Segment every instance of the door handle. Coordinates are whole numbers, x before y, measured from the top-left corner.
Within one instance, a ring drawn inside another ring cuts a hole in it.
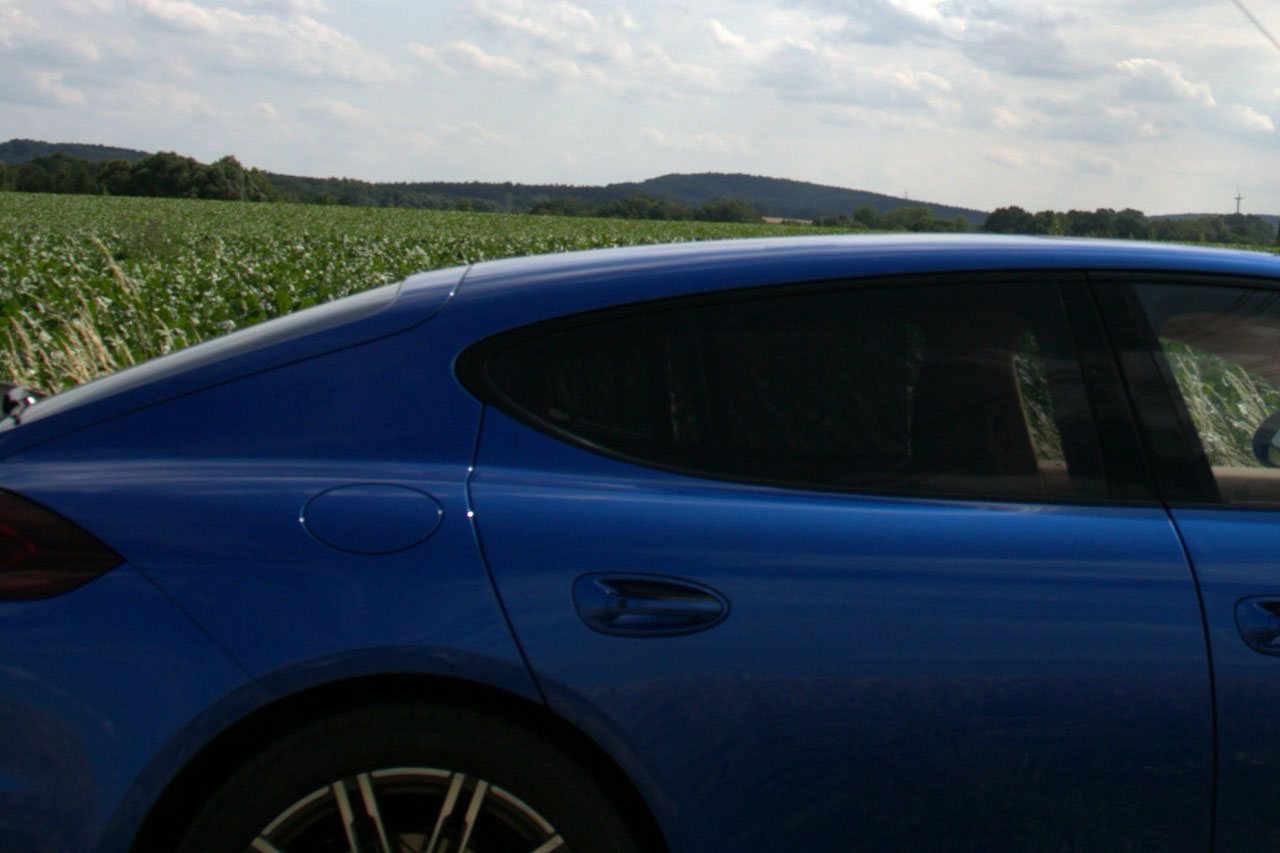
[[[1235,607],[1235,620],[1239,631],[1246,644],[1255,650],[1267,654],[1280,655],[1280,596],[1254,596],[1239,600]]]
[[[703,630],[717,624],[727,616],[729,608],[724,596],[708,587],[679,579],[652,575],[595,573],[578,577],[573,584],[574,603],[580,617],[589,628],[604,633],[625,636],[665,636]]]

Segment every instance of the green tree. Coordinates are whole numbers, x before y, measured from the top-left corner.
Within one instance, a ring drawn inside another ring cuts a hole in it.
[[[32,192],[90,194],[99,192],[96,170],[90,163],[79,158],[61,154],[54,154],[49,156],[36,158],[20,165],[15,171],[12,180],[15,189]]]
[[[139,159],[130,168],[128,195],[159,197],[197,197],[195,174],[200,167],[199,163],[193,159],[181,156],[174,152],[159,152]]]
[[[642,193],[635,193],[623,199],[617,199],[601,205],[597,214],[602,217],[659,220],[679,220],[693,218],[693,213],[687,206],[677,202],[659,200]]]
[[[858,207],[853,214],[853,219],[860,224],[869,229],[878,229],[882,227],[881,224],[880,215],[869,204],[865,204]]]
[[[198,197],[209,199],[234,200],[245,200],[248,195],[248,184],[246,172],[236,158],[228,155],[206,166],[202,166],[195,171],[193,177]]]
[[[98,191],[96,176],[96,170],[91,168],[90,164],[82,159],[56,154],[49,158],[48,168],[50,183],[50,190],[57,193],[92,194]]]
[[[44,168],[35,161],[30,161],[19,165],[14,181],[14,186],[16,190],[24,192],[48,192],[50,187],[48,174]]]
[[[266,174],[254,167],[247,173],[246,192],[246,199],[252,201],[274,201],[277,197],[277,193]]]
[[[1059,214],[1052,210],[1043,210],[1033,214],[1030,233],[1036,235],[1060,235],[1064,233]]]
[[[123,159],[110,159],[98,164],[98,184],[102,190],[111,195],[127,195],[129,190],[130,170],[130,163]]]
[[[1163,241],[1192,242],[1203,242],[1205,238],[1200,219],[1183,219],[1161,218],[1152,221],[1152,234],[1155,239]]]
[[[933,231],[935,222],[932,211],[928,206],[900,206],[881,216],[881,228],[893,231],[922,232]]]
[[[1077,210],[1068,211],[1064,219],[1064,232],[1071,236],[1107,238],[1116,236],[1116,214],[1114,210],[1107,208],[1100,208],[1092,212]]]
[[[1146,217],[1141,211],[1131,208],[1126,208],[1116,214],[1114,228],[1115,236],[1124,239],[1147,240],[1151,235],[1151,227]]]
[[[1241,214],[1228,214],[1222,218],[1229,238],[1223,242],[1265,245],[1272,244],[1271,226],[1261,216]]]
[[[529,211],[534,214],[545,215],[576,216],[597,216],[596,206],[590,202],[576,197],[563,197],[552,199],[544,199],[537,201]]]
[[[696,212],[695,216],[698,220],[728,222],[760,222],[760,216],[751,203],[744,199],[738,198],[724,198],[709,201],[700,206]]]
[[[983,231],[989,233],[1014,234],[1027,234],[1034,233],[1034,217],[1029,212],[1018,206],[1010,206],[996,209],[988,216],[982,227]]]

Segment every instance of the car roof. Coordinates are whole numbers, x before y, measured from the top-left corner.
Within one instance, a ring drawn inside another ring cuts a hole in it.
[[[912,234],[904,235],[825,235],[678,243],[534,256],[473,264],[464,277],[451,310],[478,303],[495,312],[495,326],[608,305],[763,284],[902,275],[947,271],[1091,270],[1180,272],[1280,278],[1280,257],[1267,252],[1130,241],[992,235]]]

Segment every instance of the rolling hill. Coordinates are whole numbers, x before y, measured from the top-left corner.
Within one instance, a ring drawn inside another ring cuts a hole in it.
[[[52,143],[27,139],[13,139],[0,144],[0,163],[6,165],[17,165],[41,157],[61,154],[93,162],[115,159],[123,159],[130,162],[137,161],[151,152],[94,144],[66,143]]]

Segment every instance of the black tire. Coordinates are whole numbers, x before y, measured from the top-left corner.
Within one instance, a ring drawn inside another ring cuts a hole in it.
[[[518,723],[489,712],[449,706],[407,704],[358,708],[305,726],[276,742],[230,777],[200,811],[179,848],[180,853],[234,853],[279,850],[285,853],[372,853],[428,850],[436,837],[435,853],[458,853],[465,836],[466,850],[476,853],[640,853],[640,848],[597,780],[579,764]]]

